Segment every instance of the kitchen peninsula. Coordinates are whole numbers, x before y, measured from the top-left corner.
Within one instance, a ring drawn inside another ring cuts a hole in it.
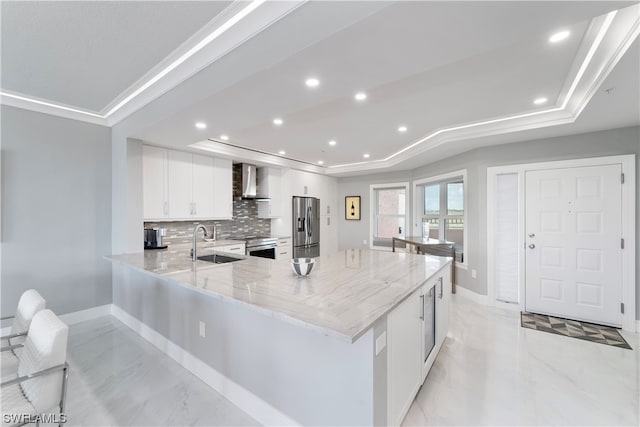
[[[131,327],[165,342],[165,351],[264,424],[381,425],[401,422],[438,351],[446,334],[450,288],[450,258],[352,249],[318,257],[310,277],[300,279],[292,273],[289,260],[271,260],[253,257],[226,264],[213,264],[203,261],[189,262],[188,251],[156,251],[112,256],[114,275],[114,306]],[[435,338],[435,350],[424,354],[425,340],[430,334],[429,327]],[[434,296],[433,318],[428,320],[427,293]]]

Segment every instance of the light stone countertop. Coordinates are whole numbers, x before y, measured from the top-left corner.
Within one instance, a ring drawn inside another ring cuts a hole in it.
[[[317,257],[311,275],[305,278],[298,278],[292,271],[289,259],[274,260],[257,257],[247,257],[241,261],[224,264],[214,264],[203,261],[192,262],[189,256],[190,245],[175,245],[167,250],[147,251],[140,253],[109,256],[110,260],[211,296],[246,305],[251,308],[284,321],[343,339],[353,343],[378,320],[392,310],[429,278],[451,263],[451,258],[360,249],[351,249]],[[212,248],[203,243],[197,247],[199,254],[211,253]]]

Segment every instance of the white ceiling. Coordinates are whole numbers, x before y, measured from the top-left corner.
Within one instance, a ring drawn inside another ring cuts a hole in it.
[[[194,143],[227,134],[234,145],[273,154],[285,149],[288,157],[315,164],[321,158],[327,167],[362,161],[365,151],[374,160],[381,160],[440,129],[473,122],[538,111],[561,104],[604,19],[601,15],[637,2],[582,1],[574,2],[448,2],[282,2],[288,9],[257,28],[230,49],[191,73],[191,77],[148,99],[134,112],[122,118],[116,127],[120,133],[158,145],[187,149]],[[490,137],[476,135],[412,151],[394,163],[383,162],[317,171],[341,174],[369,173],[374,169],[407,169],[480,146],[549,136],[639,124],[638,43],[634,43],[604,82],[591,75],[592,84],[576,90],[588,104],[577,121],[568,114],[535,124],[510,128],[505,124]],[[86,108],[101,110],[163,58],[145,56],[147,62],[126,66],[141,48],[126,46],[117,56],[114,52],[119,37],[103,26],[111,61],[102,61],[105,69],[114,69],[120,80],[97,85],[88,78],[74,84],[70,68],[42,79],[57,88],[44,92],[47,85],[22,78],[23,86],[5,87],[6,61],[3,65],[2,88]],[[162,57],[181,43],[177,32],[190,36],[200,30],[207,20],[198,21],[189,1],[180,18],[164,16],[164,26],[180,27],[168,37],[173,45],[144,36],[145,45]],[[604,52],[615,51],[611,37],[605,38],[591,66],[597,71],[606,68]],[[559,44],[549,44],[548,37],[559,29],[569,29],[572,36]],[[211,143],[212,150],[242,158],[247,152]],[[30,53],[28,60],[45,68],[60,62]],[[315,91],[304,87],[304,78],[314,75],[322,81]],[[69,62],[83,63],[79,47],[68,48]],[[612,85],[617,88],[612,95],[603,96],[601,89],[592,97],[588,90]],[[100,37],[84,27],[91,42],[78,43],[84,51]],[[15,38],[34,39],[38,22],[27,25],[28,33]],[[625,26],[620,12],[606,36]],[[361,89],[369,95],[366,101],[358,104],[352,96]],[[546,106],[536,107],[531,101],[540,95],[550,99]],[[283,164],[277,156],[261,156],[261,161]],[[130,19],[142,23],[147,17],[140,11]],[[194,127],[196,120],[208,123],[205,132]],[[271,122],[274,117],[283,118],[284,126],[276,127]],[[410,128],[404,135],[395,131],[400,123]],[[87,67],[97,69],[98,59],[92,56]],[[3,58],[4,62],[5,5],[3,1]],[[214,15],[222,10],[220,2],[217,9],[202,13]],[[12,21],[9,31],[14,32],[21,26]],[[334,148],[326,144],[330,138],[339,142]],[[64,31],[81,37],[82,31]],[[79,18],[82,14],[76,10],[70,14]],[[128,15],[120,9],[114,16]],[[274,7],[272,2],[259,8]]]
[[[36,97],[86,110],[101,111],[119,95],[230,4],[230,1],[131,1],[1,1],[2,89]]]

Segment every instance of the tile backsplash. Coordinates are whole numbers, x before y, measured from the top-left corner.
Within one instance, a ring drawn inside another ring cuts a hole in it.
[[[258,219],[258,206],[256,200],[233,200],[233,220],[204,220],[200,221],[196,220],[164,222],[144,222],[144,228],[167,228],[166,235],[164,239],[165,244],[191,243],[193,230],[196,224],[201,223],[207,228],[207,232],[210,234],[214,223],[217,228],[217,239],[224,239],[232,236],[271,235],[271,219]],[[144,238],[144,233],[141,233],[141,238]]]

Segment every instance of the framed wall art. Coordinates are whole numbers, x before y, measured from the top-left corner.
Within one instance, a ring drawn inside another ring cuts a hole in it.
[[[361,220],[361,200],[360,196],[345,196],[345,220]]]

